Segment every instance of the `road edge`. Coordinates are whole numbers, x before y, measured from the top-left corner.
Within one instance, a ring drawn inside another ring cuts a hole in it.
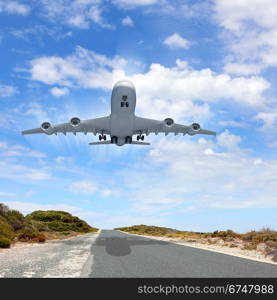
[[[277,264],[277,263],[268,261],[264,259],[257,258],[245,255],[234,253],[230,253],[230,252],[219,249],[218,250],[216,249],[207,248],[203,245],[204,246],[191,245],[190,243],[186,242],[175,241],[170,238],[163,237],[157,236],[152,236],[137,234],[127,232],[119,230],[114,230],[119,232],[142,237],[147,238],[164,241],[167,242],[174,244],[200,249],[209,251],[219,253],[228,255],[238,257],[255,261],[265,263],[272,264],[276,266]]]

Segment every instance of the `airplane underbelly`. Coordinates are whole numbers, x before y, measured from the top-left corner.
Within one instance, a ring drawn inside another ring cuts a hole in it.
[[[133,129],[134,117],[132,116],[125,117],[121,116],[111,116],[111,136],[124,137],[128,136],[132,136],[133,132]]]

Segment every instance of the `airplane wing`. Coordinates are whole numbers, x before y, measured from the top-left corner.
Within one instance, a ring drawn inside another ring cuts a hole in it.
[[[68,133],[76,134],[78,132],[82,132],[86,134],[90,132],[94,133],[94,135],[98,134],[110,134],[110,116],[106,117],[96,118],[95,119],[81,120],[76,117],[72,118],[69,123],[55,124],[51,124],[47,122],[42,123],[40,128],[31,129],[22,131],[22,135],[33,134],[44,133],[49,135],[53,134],[62,133],[65,135]]]
[[[174,123],[173,119],[169,118],[166,119],[162,121],[155,120],[151,119],[136,117],[134,127],[134,134],[144,134],[148,135],[151,133],[155,133],[156,135],[159,133],[165,133],[166,136],[169,133],[173,133],[176,135],[180,133],[184,135],[187,134],[191,135],[200,134],[211,135],[215,136],[216,132],[204,129],[202,129],[198,123],[194,123],[190,125],[183,125]]]

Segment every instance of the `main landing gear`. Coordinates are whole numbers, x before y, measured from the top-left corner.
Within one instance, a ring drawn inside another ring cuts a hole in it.
[[[99,135],[99,140],[100,142],[103,138],[104,141],[106,141],[106,135]]]
[[[113,144],[117,144],[118,139],[117,138],[116,136],[112,136],[111,139],[111,143]]]
[[[143,142],[144,138],[144,135],[138,135],[137,137],[137,141],[142,140]]]
[[[125,143],[127,144],[131,144],[132,142],[132,137],[131,136],[127,136],[125,139]]]

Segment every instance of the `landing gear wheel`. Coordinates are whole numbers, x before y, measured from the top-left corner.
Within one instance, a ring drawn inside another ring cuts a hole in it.
[[[102,135],[99,135],[99,141],[103,140],[102,139]]]
[[[116,144],[117,142],[117,138],[118,137],[115,136],[111,137],[111,140],[112,144]]]
[[[140,140],[140,136],[138,134],[137,139],[138,142]]]
[[[127,144],[131,144],[132,142],[132,138],[129,136],[127,136],[125,140]]]
[[[106,142],[106,135],[104,135],[103,138]]]
[[[140,138],[142,141],[144,140],[144,136],[143,134]]]

